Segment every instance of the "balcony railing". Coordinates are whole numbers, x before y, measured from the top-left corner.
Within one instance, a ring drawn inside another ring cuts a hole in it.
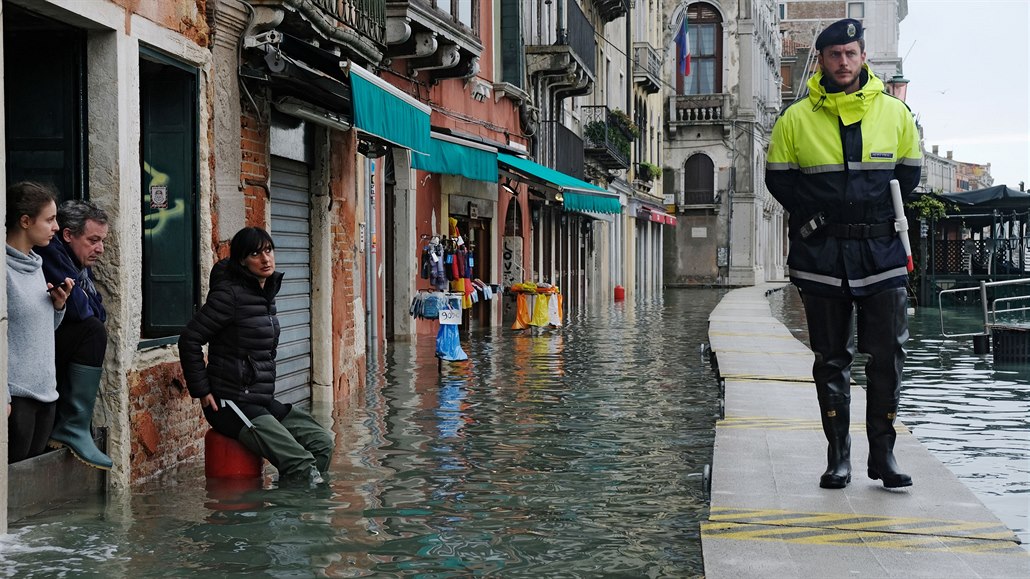
[[[273,5],[278,4],[290,7],[291,11],[299,12],[306,21],[313,23],[326,23],[332,26],[331,22],[335,21],[337,27],[349,27],[381,46],[385,44],[386,18],[386,0],[255,0],[250,3],[257,5]]]
[[[661,88],[661,73],[662,63],[656,50],[647,42],[634,43],[634,72],[633,70],[634,81],[644,90],[649,93],[653,93],[658,92]]]
[[[629,167],[630,142],[634,136],[628,126],[618,120],[606,106],[582,106],[582,123],[585,152],[598,162],[604,168],[612,170],[623,170]]]
[[[669,97],[669,123],[694,123],[698,124],[713,123],[721,123],[726,117],[731,115],[729,94],[709,94],[705,95],[673,95]]]
[[[575,0],[556,0],[565,3],[565,22],[555,20],[554,16],[555,12],[550,4],[535,2],[528,5],[529,12],[524,20],[527,53],[554,53],[557,47],[572,52],[591,76],[596,72],[596,47],[595,30]]]
[[[546,165],[566,174],[582,179],[584,178],[584,144],[582,139],[573,131],[558,121],[542,121],[540,125],[538,141],[542,149],[539,159]]]

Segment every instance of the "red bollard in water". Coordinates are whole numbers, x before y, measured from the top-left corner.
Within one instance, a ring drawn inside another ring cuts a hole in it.
[[[262,474],[263,459],[249,450],[239,441],[224,436],[210,428],[205,435],[205,476],[212,478],[224,478],[233,479],[256,478]]]
[[[622,285],[617,285],[614,289],[614,301],[624,301],[625,297],[625,289]]]

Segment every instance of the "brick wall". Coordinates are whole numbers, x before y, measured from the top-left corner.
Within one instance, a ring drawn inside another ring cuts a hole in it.
[[[247,224],[267,227],[265,220],[270,194],[267,187],[270,175],[270,157],[268,149],[269,138],[268,137],[269,129],[268,125],[260,123],[251,107],[245,107],[241,119],[241,140],[242,154],[241,177],[244,183],[244,199]],[[236,232],[223,232],[223,237],[229,238]]]
[[[356,139],[353,132],[342,133],[333,131],[331,139],[330,166],[330,194],[333,200],[332,253],[333,290],[332,294],[334,391],[334,400],[343,401],[363,383],[366,365],[365,354],[364,323],[357,324],[356,316],[363,315],[362,301],[363,255],[359,250],[358,215],[359,204]]]
[[[199,404],[191,398],[186,390],[180,365],[176,362],[162,364],[132,373],[129,377],[129,409],[131,436],[131,455],[130,476],[133,483],[143,482],[180,463],[192,460],[203,455],[203,435],[207,428]]]

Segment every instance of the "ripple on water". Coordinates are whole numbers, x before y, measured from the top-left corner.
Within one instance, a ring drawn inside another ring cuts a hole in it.
[[[209,576],[236,575],[374,577],[408,576],[463,577],[475,574],[515,577],[566,576],[691,577],[703,574],[698,523],[708,515],[700,473],[710,460],[720,397],[715,377],[696,349],[707,340],[707,317],[724,292],[716,290],[667,291],[663,302],[603,306],[570,320],[564,330],[534,335],[502,329],[476,332],[462,343],[471,361],[437,366],[431,339],[391,345],[382,365],[370,367],[367,387],[334,416],[338,441],[329,487],[321,491],[205,485],[201,471],[185,469],[92,509],[58,508],[13,530],[0,543],[0,575]]]

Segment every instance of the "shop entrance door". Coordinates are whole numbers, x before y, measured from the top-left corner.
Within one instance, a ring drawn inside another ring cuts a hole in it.
[[[490,260],[491,250],[490,227],[491,219],[485,219],[462,217],[457,217],[459,230],[461,231],[466,244],[470,247],[473,255],[473,272],[472,279],[478,278],[487,283],[492,283],[489,277],[492,270],[492,264]],[[465,311],[462,328],[466,331],[474,326],[479,327],[485,327],[490,325],[490,315],[492,302],[482,300],[472,305],[471,309]]]

